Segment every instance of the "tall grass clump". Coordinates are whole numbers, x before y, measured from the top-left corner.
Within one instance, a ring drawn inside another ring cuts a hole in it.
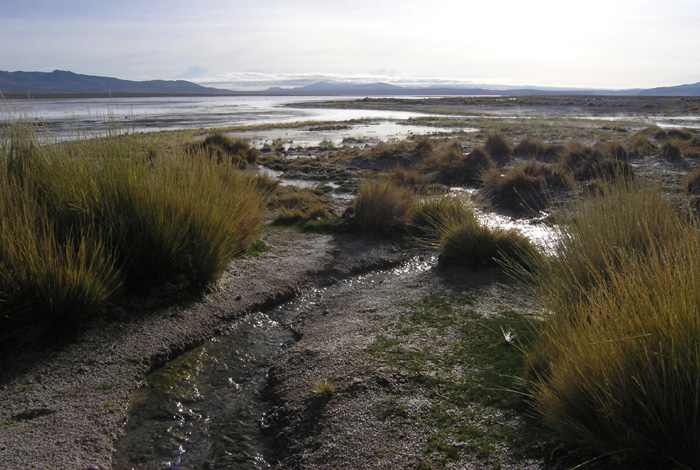
[[[512,263],[526,269],[528,264],[539,256],[539,252],[529,239],[514,229],[490,228],[479,221],[472,207],[468,206],[462,198],[446,195],[441,195],[421,202],[414,218],[414,225],[422,235],[427,245],[438,252],[438,263],[441,267],[462,266],[476,270],[495,266],[505,263]]]
[[[424,170],[435,173],[435,180],[448,184],[474,184],[479,182],[482,174],[494,167],[491,157],[485,149],[481,148],[475,148],[466,155],[463,153],[461,144],[458,140],[454,139],[449,141],[442,143],[424,163]]]
[[[183,275],[193,283],[204,284],[216,279],[233,256],[244,251],[253,240],[263,217],[262,197],[253,179],[241,176],[232,165],[219,165],[200,153],[186,156],[184,152],[154,160],[129,137],[109,137],[66,144],[39,145],[31,132],[16,131],[3,141],[2,154],[3,212],[3,239],[2,282],[21,282],[24,286],[0,290],[2,312],[21,310],[36,312],[49,317],[89,310],[89,305],[108,298],[120,281],[129,289],[149,288],[164,280]],[[102,286],[103,295],[93,295],[95,302],[81,301],[91,296],[71,291],[68,279],[85,279],[93,276]],[[22,281],[7,279],[15,261],[9,253],[19,253],[33,263],[33,271]],[[38,291],[45,288],[53,291],[46,302],[37,297],[11,296],[7,292]],[[26,219],[7,228],[13,214],[21,214]],[[85,304],[80,308],[58,308],[59,304],[70,305],[72,301]],[[61,270],[53,266],[78,266]]]
[[[482,176],[484,188],[489,198],[499,207],[515,211],[533,211],[538,210],[547,205],[547,198],[550,193],[572,189],[574,184],[571,174],[559,168],[557,168],[532,159],[516,166],[504,173],[497,169],[493,169],[487,172]]]
[[[577,181],[583,181],[598,178],[611,179],[619,176],[628,177],[633,176],[633,170],[631,166],[628,162],[615,158],[613,154],[607,155],[601,152],[600,148],[594,148],[586,146],[577,141],[568,141],[561,151],[559,159],[559,165],[562,170],[571,173]]]
[[[700,316],[700,293],[697,288],[700,277],[700,230],[680,215],[651,184],[614,182],[589,201],[577,203],[577,218],[564,226],[560,245],[556,249],[556,256],[544,261],[533,272],[545,309],[550,312],[542,327],[536,344],[527,354],[526,392],[536,416],[549,428],[556,440],[579,452],[582,459],[604,460],[647,468],[698,468],[700,464]]]
[[[241,140],[235,140],[228,136],[220,132],[213,132],[205,137],[201,142],[190,144],[189,150],[197,154],[203,151],[218,163],[231,163],[242,168],[248,165],[253,165],[257,163],[259,156],[258,150],[248,144],[248,142]]]
[[[496,131],[488,134],[484,146],[489,155],[494,159],[502,163],[504,163],[508,161],[513,153],[513,147],[502,132]]]
[[[362,230],[376,231],[386,234],[398,233],[406,229],[411,222],[417,204],[415,194],[410,188],[398,185],[389,179],[381,178],[366,182],[359,188],[357,196],[353,204],[353,224]]]

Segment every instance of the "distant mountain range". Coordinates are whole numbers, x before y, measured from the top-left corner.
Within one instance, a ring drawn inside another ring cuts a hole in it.
[[[44,72],[8,72],[0,71],[0,91],[4,96],[21,95],[27,96],[50,95],[80,95],[84,94],[99,95],[122,95],[126,94],[143,95],[159,94],[166,95],[196,95],[229,94],[229,91],[213,88],[208,88],[184,80],[172,81],[159,80],[143,81],[132,81],[113,78],[78,74],[68,71],[56,70],[50,73]]]
[[[0,71],[0,93],[6,97],[96,95],[272,95],[307,96],[395,96],[418,95],[430,96],[489,95],[509,95],[513,96],[534,95],[629,95],[652,96],[700,96],[700,83],[647,89],[610,90],[533,87],[514,88],[484,87],[447,87],[443,86],[423,87],[403,87],[385,83],[357,84],[323,81],[307,86],[292,88],[273,87],[263,91],[245,92],[206,87],[184,80],[170,81],[163,80],[137,81],[123,80],[115,78],[85,75],[56,70],[52,72],[8,72]]]

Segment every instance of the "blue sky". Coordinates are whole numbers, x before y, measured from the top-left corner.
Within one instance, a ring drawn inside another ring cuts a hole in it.
[[[351,2],[276,0],[239,1],[209,0],[118,0],[1,0],[0,39],[0,70],[49,71],[56,69],[136,80],[186,78],[200,83],[235,89],[261,89],[274,85],[297,86],[324,79],[423,85],[432,83],[529,85],[575,87],[625,88],[673,85],[700,82],[700,3],[696,0],[591,0],[576,3],[559,0],[420,1],[358,0]]]

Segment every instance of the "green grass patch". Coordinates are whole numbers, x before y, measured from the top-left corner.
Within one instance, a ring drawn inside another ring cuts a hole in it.
[[[404,313],[397,318],[387,334],[380,335],[368,349],[370,354],[405,377],[430,400],[430,405],[419,409],[407,407],[400,396],[391,399],[378,411],[380,419],[399,423],[403,426],[420,426],[438,430],[430,434],[422,451],[426,461],[443,468],[460,459],[473,458],[492,465],[506,464],[511,459],[520,459],[538,452],[533,445],[541,436],[523,421],[520,414],[524,407],[519,381],[523,368],[524,350],[535,336],[534,323],[515,311],[502,311],[499,315],[487,318],[479,314],[473,307],[476,300],[475,295],[439,293],[429,294],[418,301],[404,304]],[[514,335],[506,342],[503,331],[509,331]]]

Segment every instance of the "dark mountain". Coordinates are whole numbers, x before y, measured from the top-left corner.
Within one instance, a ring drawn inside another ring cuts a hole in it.
[[[356,84],[328,81],[323,81],[302,87],[292,88],[273,87],[261,92],[239,92],[201,86],[191,82],[181,80],[175,81],[156,80],[146,81],[133,81],[114,78],[84,75],[66,71],[56,70],[50,73],[40,72],[0,72],[0,93],[7,97],[19,97],[47,95],[163,95],[254,95],[325,96],[405,96],[409,95],[430,96],[499,95],[521,96],[530,95],[631,95],[654,96],[700,96],[700,83],[685,85],[647,89],[612,90],[551,88],[530,86],[519,88],[502,88],[491,86],[460,87],[438,86],[408,88],[384,83]]]
[[[84,75],[66,71],[56,70],[50,73],[42,72],[8,72],[0,71],[0,92],[4,95],[33,95],[94,94],[139,94],[202,95],[231,93],[224,90],[204,87],[190,82],[180,80],[176,81],[155,80],[149,81],[137,81],[123,80],[114,78]]]
[[[641,90],[638,94],[648,96],[700,96],[700,82],[694,84],[690,84],[668,87],[663,87],[653,88],[645,90]]]

